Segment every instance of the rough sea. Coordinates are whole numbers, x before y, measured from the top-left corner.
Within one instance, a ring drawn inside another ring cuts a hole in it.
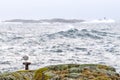
[[[0,25],[0,71],[2,72],[15,71],[19,70],[24,69],[24,67],[22,57],[25,55],[29,56],[29,60],[27,60],[33,64],[30,65],[30,69],[38,69],[38,68],[50,65],[63,64],[75,63],[80,64],[105,64],[116,68],[117,72],[120,72],[120,22],[108,23],[80,23],[13,23],[1,22]]]

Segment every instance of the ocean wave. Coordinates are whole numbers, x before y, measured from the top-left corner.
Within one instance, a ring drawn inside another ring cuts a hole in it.
[[[120,30],[119,26],[120,24],[93,24],[82,24],[84,23],[78,24],[79,23],[75,24],[49,24],[45,25],[37,24],[25,24],[11,25],[7,24],[0,25],[1,28],[0,33],[0,59],[3,61],[0,61],[1,66],[0,69],[2,72],[5,71],[11,71],[21,69],[23,69],[23,67],[21,59],[23,55],[29,55],[30,59],[29,61],[33,64],[31,66],[30,64],[30,69],[37,69],[35,68],[46,66],[50,64],[67,63],[98,63],[105,64],[113,66],[120,71],[120,60],[119,62],[120,54],[120,35],[119,30]]]
[[[43,35],[41,38],[44,40],[47,40],[48,38],[48,40],[60,38],[84,38],[97,39],[102,39],[103,37],[108,35],[109,33],[95,30],[93,30],[81,29],[81,30],[74,28],[64,31],[62,31],[50,34]]]
[[[116,21],[112,19],[97,19],[95,20],[94,20],[83,22],[84,23],[115,23]]]

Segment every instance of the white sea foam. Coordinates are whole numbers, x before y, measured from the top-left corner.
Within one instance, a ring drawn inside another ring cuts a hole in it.
[[[0,66],[1,64],[0,69],[1,72],[8,71],[13,71],[25,68],[22,64],[23,61],[22,58],[24,55],[28,55],[30,59],[29,60],[32,64],[30,65],[30,69],[36,69],[45,66],[55,64],[77,63],[83,64],[86,63],[97,63],[104,64],[112,66],[116,68],[119,73],[120,69],[120,60],[119,62],[120,54],[120,28],[119,29],[120,23],[106,23],[108,24],[102,23],[93,23],[95,24],[88,23],[84,24],[84,23],[64,24],[65,23],[57,24],[58,23],[52,24],[41,24],[43,23],[35,24],[30,23],[28,24],[0,24],[0,56]]]
[[[111,19],[97,19],[93,20],[84,22],[82,23],[115,23],[115,20]]]

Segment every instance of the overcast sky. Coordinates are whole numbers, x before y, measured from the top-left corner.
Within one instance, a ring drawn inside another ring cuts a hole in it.
[[[0,0],[0,20],[10,19],[14,19],[18,18],[23,19],[46,19],[55,18],[59,18],[74,19],[72,18],[81,19],[100,19],[104,17],[120,20],[120,0]]]

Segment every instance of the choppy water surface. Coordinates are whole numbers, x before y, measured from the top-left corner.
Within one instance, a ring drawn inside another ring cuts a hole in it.
[[[13,71],[21,69],[24,69],[24,66],[22,65],[23,61],[21,58],[25,55],[29,55],[29,60],[32,64],[31,63],[30,69],[36,69],[45,66],[55,64],[76,63],[82,64],[87,63],[95,63],[106,64],[112,66],[116,68],[119,73],[120,71],[120,23],[76,23],[72,24],[54,23],[50,24],[46,23],[36,23],[38,24],[32,23],[21,24],[15,23],[17,24],[9,23],[0,23],[0,70],[1,72],[8,71]]]

